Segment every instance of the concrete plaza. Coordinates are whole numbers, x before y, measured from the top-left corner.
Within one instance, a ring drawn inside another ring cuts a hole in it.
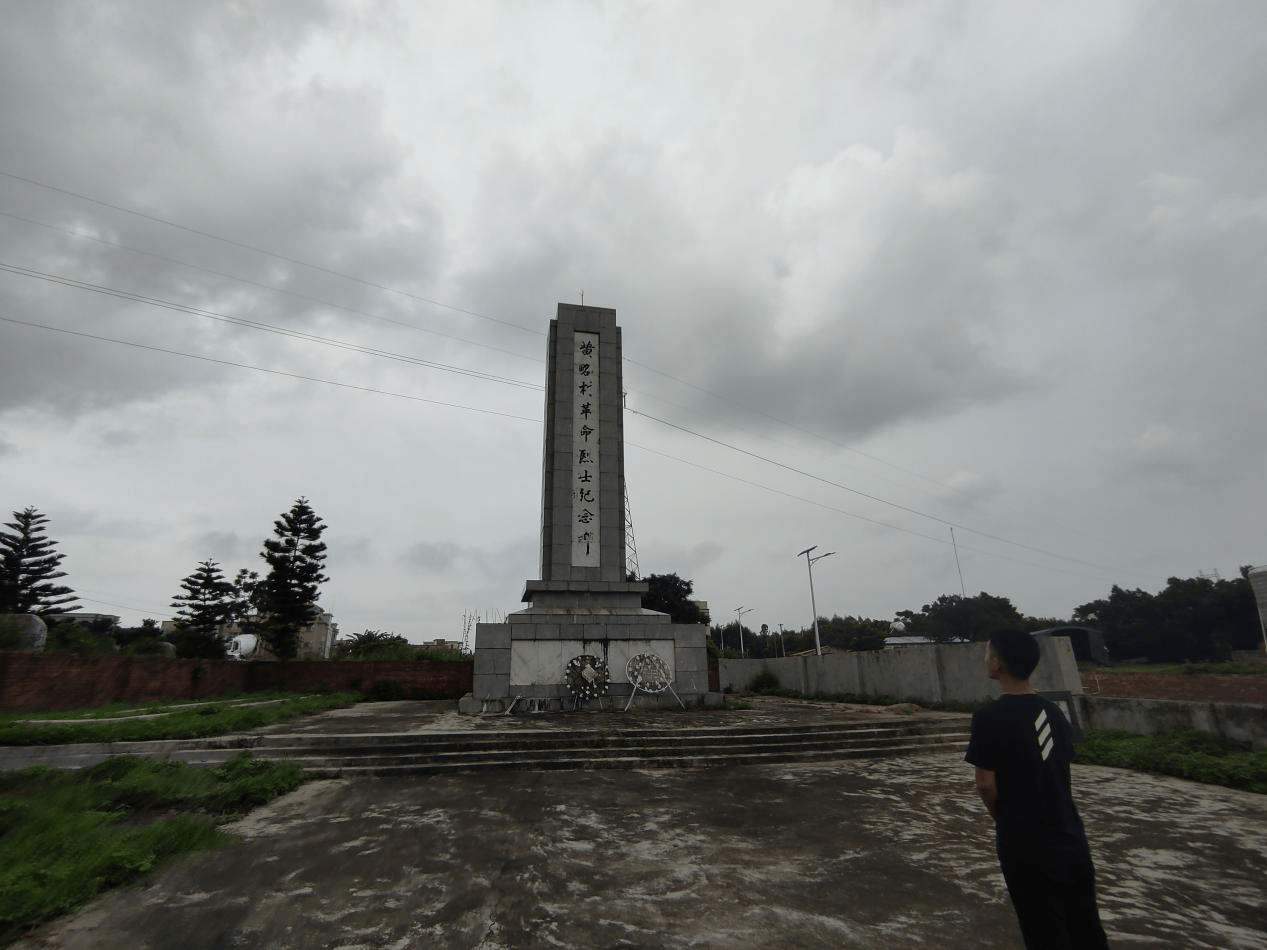
[[[724,948],[1013,948],[1021,943],[992,850],[990,823],[973,791],[971,770],[957,754],[942,752],[918,757],[692,770],[497,772],[409,778],[316,781],[229,827],[241,840],[217,852],[193,858],[42,929],[17,947],[74,950],[204,950],[239,947],[278,950],[411,948],[684,947]],[[1107,768],[1075,767],[1075,789],[1099,869],[1102,916],[1114,947],[1267,948],[1267,797]],[[327,728],[346,729],[354,714],[343,711],[324,721]],[[408,704],[379,704],[382,712]],[[778,718],[769,705],[757,713]]]

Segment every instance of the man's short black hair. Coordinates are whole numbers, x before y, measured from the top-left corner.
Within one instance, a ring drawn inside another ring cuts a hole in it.
[[[1011,675],[1021,680],[1028,679],[1039,662],[1040,648],[1035,638],[1028,633],[1018,630],[1003,630],[992,634],[989,641],[990,646],[1006,667]]]

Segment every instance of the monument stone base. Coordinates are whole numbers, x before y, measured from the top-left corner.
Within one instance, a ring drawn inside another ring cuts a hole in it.
[[[509,615],[505,624],[477,624],[472,691],[458,705],[462,713],[504,713],[604,707],[623,709],[635,690],[625,673],[629,659],[640,654],[651,654],[665,662],[673,687],[654,694],[639,689],[632,705],[636,708],[680,708],[675,694],[686,707],[720,704],[720,694],[708,692],[707,626],[672,623],[668,615],[640,607],[641,584],[593,584],[594,590],[581,590],[564,582],[532,581],[524,597],[532,597],[533,606]],[[566,672],[569,659],[587,654],[605,662],[609,677],[606,693],[579,703],[568,683]]]

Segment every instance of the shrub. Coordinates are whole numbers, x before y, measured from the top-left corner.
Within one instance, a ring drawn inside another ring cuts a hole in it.
[[[780,688],[780,684],[776,675],[767,670],[764,670],[754,676],[749,684],[748,691],[754,693],[770,693]]]
[[[1138,736],[1116,731],[1086,730],[1077,748],[1075,759],[1078,763],[1110,766],[1166,775],[1260,793],[1267,793],[1267,751],[1252,752],[1248,744],[1221,738],[1205,732],[1190,730],[1155,736]]]

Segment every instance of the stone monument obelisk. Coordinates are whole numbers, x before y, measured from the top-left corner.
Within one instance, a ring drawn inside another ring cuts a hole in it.
[[[505,623],[476,626],[473,690],[459,705],[463,712],[499,712],[570,708],[597,697],[626,700],[632,691],[625,667],[636,656],[635,670],[649,662],[670,678],[670,691],[685,704],[702,704],[708,696],[706,625],[674,625],[668,615],[641,608],[646,583],[626,580],[622,341],[614,309],[560,304],[549,331],[542,484],[540,579],[526,581],[522,599],[531,606],[507,616]],[[639,705],[665,703],[665,693],[639,693]]]

